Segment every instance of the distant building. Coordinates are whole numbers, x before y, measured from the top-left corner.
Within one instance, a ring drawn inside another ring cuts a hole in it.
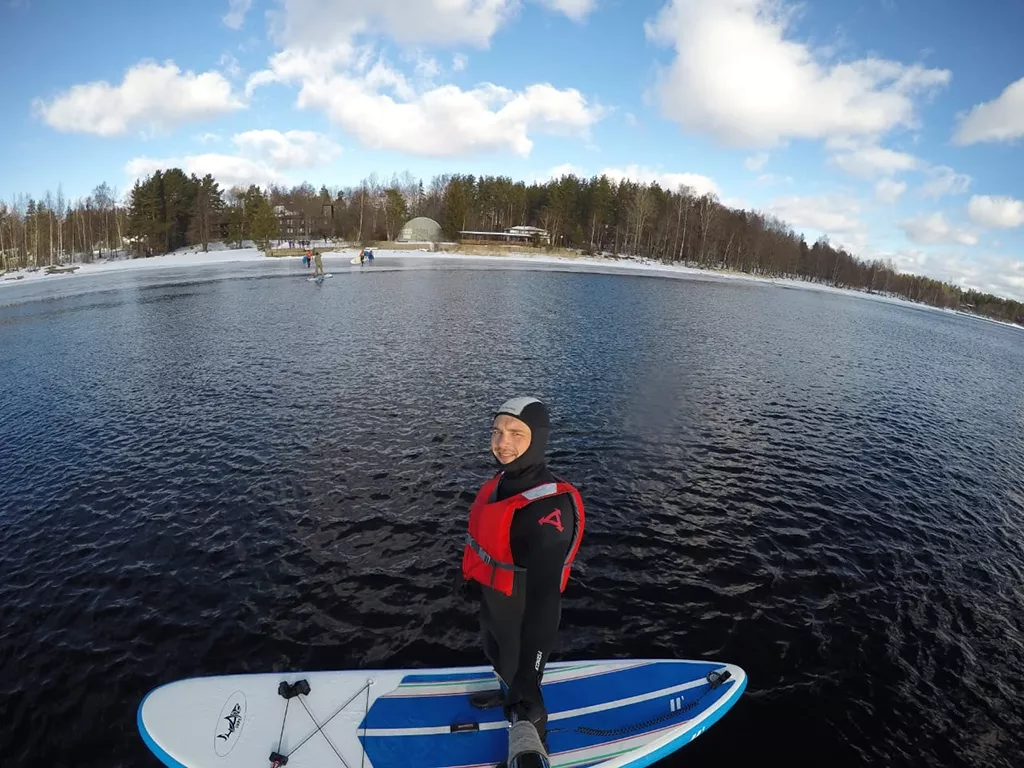
[[[407,222],[402,228],[396,238],[396,242],[436,242],[442,240],[441,227],[437,222],[427,217],[416,217]]]
[[[501,232],[491,231],[460,231],[460,239],[465,243],[507,243],[542,244],[546,245],[550,243],[550,236],[547,230],[530,226],[515,226]]]
[[[305,221],[305,217],[300,213],[289,211],[282,205],[276,205],[273,210],[278,219],[279,225],[279,237],[282,239],[295,239],[304,237],[308,234]]]
[[[283,205],[276,205],[273,210],[278,219],[279,225],[279,238],[285,240],[316,237],[324,237],[332,233],[332,225],[333,205],[322,206],[322,213],[317,216],[308,216],[304,213],[288,211]]]
[[[550,235],[547,230],[541,228],[530,226],[515,226],[509,228],[507,231],[512,234],[524,234],[535,239],[539,242],[546,244],[550,243]]]

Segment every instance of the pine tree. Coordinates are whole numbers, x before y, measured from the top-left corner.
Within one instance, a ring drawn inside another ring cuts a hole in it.
[[[392,187],[388,189],[386,193],[385,215],[387,238],[390,242],[396,234],[398,230],[407,218],[407,209],[405,199],[397,188]]]
[[[128,233],[134,238],[134,249],[137,255],[146,255],[158,249],[165,249],[167,241],[167,212],[164,185],[164,175],[162,171],[157,171],[143,182],[137,181],[133,188],[130,196],[128,222]]]
[[[261,195],[259,199],[255,204],[255,210],[252,221],[252,237],[260,249],[269,252],[271,239],[276,238],[279,233],[279,221],[270,203]]]
[[[209,251],[209,243],[213,229],[220,221],[224,205],[221,191],[218,184],[211,175],[207,174],[200,180],[195,180],[195,201],[188,234],[189,243],[201,245],[204,253]]]
[[[165,252],[170,252],[188,244],[187,235],[195,206],[196,189],[199,183],[195,176],[188,177],[181,169],[171,168],[164,173],[164,185],[166,204],[165,215]]]
[[[466,184],[462,177],[457,176],[452,178],[445,190],[443,198],[443,208],[442,219],[440,223],[445,236],[450,240],[455,241],[459,240],[459,232],[465,229],[465,221],[468,214],[469,202],[466,192]]]
[[[237,247],[241,247],[244,238],[245,220],[243,209],[239,206],[232,206],[228,211],[227,219],[228,225],[228,242],[235,243]]]
[[[254,218],[264,202],[268,202],[265,197],[261,189],[256,185],[250,185],[243,195],[242,203],[243,215],[243,227],[242,231],[243,239],[248,238],[256,239],[253,229]]]

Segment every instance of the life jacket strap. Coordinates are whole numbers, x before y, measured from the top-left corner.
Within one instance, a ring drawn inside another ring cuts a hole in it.
[[[466,543],[486,565],[494,568],[516,572],[522,572],[527,569],[512,564],[499,561],[489,555],[470,534],[466,534]]]

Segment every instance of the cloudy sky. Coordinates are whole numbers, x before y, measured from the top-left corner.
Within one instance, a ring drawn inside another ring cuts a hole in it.
[[[600,173],[714,191],[725,203],[773,212],[813,239],[822,233],[866,258],[892,258],[898,267],[1024,300],[1024,45],[1024,3],[1013,0],[938,3],[933,0],[384,0],[178,0],[171,2],[0,0],[0,61],[6,74],[0,118],[0,197],[58,189],[80,196],[104,179],[123,193],[139,175],[174,164],[196,173],[211,172],[225,184],[256,182],[354,184],[372,172],[386,178],[406,170],[425,179],[442,172],[502,174],[529,181],[567,172]]]

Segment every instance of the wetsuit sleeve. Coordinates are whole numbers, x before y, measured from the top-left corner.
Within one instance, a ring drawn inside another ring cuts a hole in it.
[[[573,536],[575,523],[572,502],[568,496],[562,495],[536,501],[516,513],[511,532],[511,544],[515,564],[527,570],[526,580],[528,592],[550,589],[558,590],[562,568]]]
[[[541,733],[545,732],[547,716],[540,687],[544,667],[556,645],[561,613],[560,579],[565,559],[574,534],[574,514],[570,496],[560,496],[539,500],[518,511],[513,520],[511,543],[515,564],[525,568],[525,599],[516,650],[517,658],[515,669],[506,698],[506,718],[514,712],[515,716],[530,719]]]

